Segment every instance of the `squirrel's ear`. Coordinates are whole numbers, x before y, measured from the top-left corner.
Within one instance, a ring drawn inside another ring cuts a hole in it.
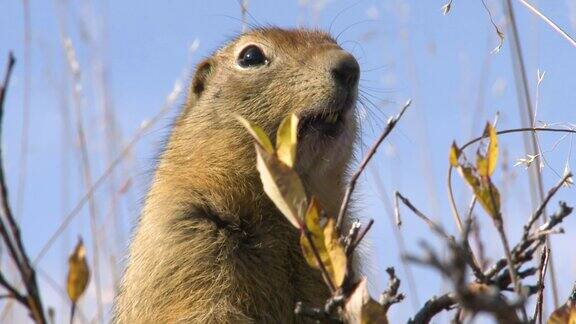
[[[191,89],[191,94],[196,99],[200,98],[206,87],[214,68],[214,64],[213,59],[209,58],[204,60],[197,65],[196,71],[192,82]]]

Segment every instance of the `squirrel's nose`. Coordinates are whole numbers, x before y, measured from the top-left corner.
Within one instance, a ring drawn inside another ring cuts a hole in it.
[[[360,72],[359,64],[353,56],[347,52],[342,50],[338,50],[331,53],[330,64],[330,71],[335,81],[341,86],[346,88],[350,90],[357,86],[359,78]]]

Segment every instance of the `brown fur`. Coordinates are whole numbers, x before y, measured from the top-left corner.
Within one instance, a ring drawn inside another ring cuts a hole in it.
[[[260,125],[273,137],[281,119],[291,112],[302,113],[331,105],[336,99],[334,82],[328,72],[330,60],[343,53],[334,40],[322,31],[267,29],[252,30],[242,35],[199,64],[187,101],[161,157],[131,246],[127,269],[115,307],[115,323],[166,323],[183,322],[206,323],[281,323],[300,322],[293,312],[297,300],[313,306],[322,304],[328,296],[328,291],[318,271],[309,267],[302,257],[298,241],[298,231],[290,225],[264,194],[255,165],[254,141],[232,116],[238,114]],[[316,195],[330,215],[336,215],[343,195],[344,175],[350,158],[356,130],[354,116],[350,113],[343,133],[336,140],[311,133],[300,138],[297,167],[309,195]],[[259,45],[271,61],[266,68],[241,70],[235,64],[240,50],[250,43]]]

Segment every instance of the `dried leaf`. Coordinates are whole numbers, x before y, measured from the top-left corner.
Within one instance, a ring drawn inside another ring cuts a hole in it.
[[[456,146],[456,142],[454,141],[450,149],[449,156],[449,160],[451,166],[456,167],[458,166],[458,160],[461,153],[461,152],[457,145]]]
[[[496,25],[493,26],[496,28],[496,32],[499,39],[498,45],[490,52],[493,54],[498,53],[501,49],[503,45],[504,39],[504,33],[496,27]]]
[[[473,189],[479,186],[480,182],[478,178],[474,175],[472,167],[468,167],[462,166],[458,168],[459,172],[466,181],[472,188]]]
[[[276,206],[293,225],[299,229],[302,225],[302,216],[307,204],[307,200],[303,185],[297,173],[278,159],[274,154],[269,152],[261,146],[256,145],[257,161],[257,166],[263,186],[264,191]]]
[[[70,299],[75,304],[79,298],[84,292],[89,282],[90,273],[86,259],[86,251],[81,238],[79,238],[78,242],[73,252],[69,258],[69,267],[67,279],[67,292]]]
[[[320,266],[317,261],[313,248],[315,248],[322,263],[329,275],[331,280],[337,288],[342,284],[346,273],[347,258],[343,247],[338,238],[338,235],[335,229],[335,222],[333,218],[323,219],[320,214],[320,208],[316,199],[313,197],[306,214],[305,219],[306,228],[308,232],[312,242],[309,241],[305,233],[302,234],[300,242],[305,258],[310,265],[320,270]]]
[[[516,164],[515,162],[514,167],[522,165],[525,165],[526,169],[530,167],[530,166],[535,160],[539,155],[539,154],[534,155],[528,154],[527,154],[526,158],[518,158]]]
[[[367,288],[367,281],[364,277],[357,285],[347,301],[345,307],[345,317],[348,324],[374,324],[372,323],[384,324],[388,323],[387,317],[383,307],[369,296]]]
[[[443,15],[447,15],[450,11],[451,9],[451,5],[453,0],[449,0],[446,4],[442,6],[442,9]]]
[[[547,322],[549,324],[576,324],[576,301],[570,300],[562,306],[555,310],[550,316]]]
[[[276,150],[278,158],[283,162],[290,167],[293,167],[295,162],[296,156],[297,132],[298,122],[299,122],[298,118],[295,114],[291,114],[284,119],[281,123],[279,127],[277,132],[276,143]]]
[[[274,148],[269,138],[262,128],[255,124],[236,114],[235,118],[243,125],[256,141],[267,153],[272,154],[274,153]]]
[[[564,183],[563,186],[568,187],[569,187],[574,184],[573,176],[571,176],[571,172],[570,167],[567,160],[567,162],[565,165],[565,167],[563,173],[563,177],[567,177]],[[569,175],[570,175],[568,178],[567,176]]]

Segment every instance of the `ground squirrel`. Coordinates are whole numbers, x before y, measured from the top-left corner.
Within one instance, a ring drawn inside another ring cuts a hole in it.
[[[293,314],[295,303],[300,300],[309,305],[321,305],[329,294],[319,272],[306,264],[299,246],[298,233],[264,194],[257,170],[253,139],[233,116],[237,114],[259,125],[272,137],[285,115],[295,113],[300,116],[297,170],[301,177],[308,195],[315,195],[329,214],[336,215],[343,196],[346,171],[351,157],[357,130],[354,109],[360,72],[358,62],[325,32],[301,29],[260,28],[244,33],[198,64],[186,101],[159,161],[130,249],[127,267],[115,305],[114,317],[116,323],[166,323],[183,322],[206,323],[292,323],[304,321]]]

